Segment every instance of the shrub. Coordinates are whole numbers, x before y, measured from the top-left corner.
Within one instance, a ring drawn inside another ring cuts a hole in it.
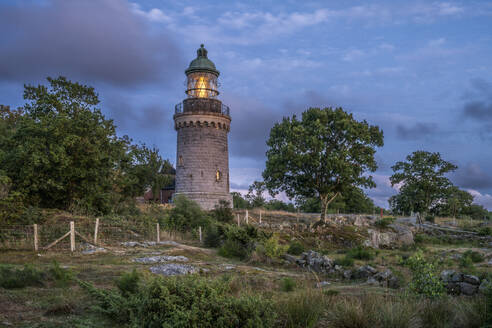
[[[264,250],[264,255],[265,255],[271,259],[280,257],[286,253],[288,246],[279,244],[277,235],[274,235],[269,238],[263,242]]]
[[[431,215],[427,215],[425,218],[425,221],[433,223],[435,222],[435,216]]]
[[[334,264],[339,265],[346,267],[350,267],[354,265],[354,259],[351,257],[346,255],[346,256],[340,259],[335,260]]]
[[[224,232],[225,236],[225,241],[219,250],[219,255],[226,257],[230,257],[242,259],[248,258],[256,247],[256,242],[262,239],[266,239],[266,236],[259,233],[257,229],[253,226],[249,225],[240,227],[233,225],[227,225]]]
[[[40,271],[30,265],[25,265],[22,270],[20,269],[15,269],[9,266],[0,266],[0,287],[8,289],[21,288],[28,286],[42,286],[45,275]]]
[[[296,284],[295,280],[289,277],[286,277],[281,280],[281,290],[285,292],[290,292],[294,290],[296,286]]]
[[[464,254],[463,252],[462,258],[470,258],[470,260],[474,263],[479,263],[485,260],[484,256],[480,253],[475,251],[469,250],[467,250]]]
[[[370,260],[374,259],[374,253],[369,249],[360,246],[353,248],[348,252],[346,256],[356,259],[363,260]]]
[[[478,235],[481,236],[492,236],[492,228],[488,227],[483,227],[478,230]]]
[[[290,328],[299,327],[315,327],[320,319],[325,307],[325,298],[322,292],[318,290],[309,289],[293,294],[289,294],[289,296],[282,299],[276,304],[282,326]]]
[[[413,274],[412,280],[409,286],[410,290],[415,293],[421,295],[431,298],[436,298],[442,296],[445,290],[443,283],[440,279],[438,274],[436,274],[435,264],[427,262],[423,256],[422,251],[418,251],[411,257],[407,261],[408,264]]]
[[[165,226],[170,229],[178,231],[185,232],[198,228],[200,226],[204,228],[209,225],[210,219],[207,214],[203,211],[197,203],[193,201],[188,199],[182,195],[178,195],[174,201],[174,205],[165,221]]]
[[[234,220],[232,209],[230,206],[230,202],[221,199],[218,204],[217,204],[212,212],[212,215],[217,221],[225,223],[230,223]]]
[[[388,227],[390,224],[394,223],[396,219],[393,217],[386,217],[381,219],[380,219],[375,222],[375,225],[380,228],[384,229]]]
[[[81,286],[97,301],[99,311],[117,323],[136,327],[270,327],[274,326],[275,316],[271,302],[259,296],[234,296],[229,293],[228,285],[218,280],[208,280],[204,278],[190,277],[169,277],[165,279],[158,277],[143,285],[130,297],[124,297],[119,291],[98,289],[88,283],[80,282]]]
[[[293,255],[298,255],[302,254],[305,250],[303,245],[298,241],[293,241],[289,246],[287,253]]]
[[[52,267],[50,268],[49,273],[51,277],[56,283],[57,285],[61,287],[65,287],[69,285],[72,281],[73,279],[73,273],[71,270],[62,268],[57,261],[53,261]]]
[[[137,292],[139,284],[140,279],[140,275],[134,268],[133,271],[129,273],[124,273],[120,278],[116,280],[116,285],[120,292],[123,296],[129,296],[130,294],[134,294]]]
[[[217,224],[213,224],[208,227],[207,227],[205,231],[204,244],[207,247],[215,248],[220,246],[222,242],[224,235],[224,231],[223,227]]]

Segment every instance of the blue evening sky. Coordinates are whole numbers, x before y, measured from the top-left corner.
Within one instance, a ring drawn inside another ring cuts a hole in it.
[[[22,90],[24,83],[43,83],[44,77],[61,75],[96,87],[102,101],[101,106],[104,113],[115,120],[120,135],[126,134],[135,140],[159,147],[164,157],[175,163],[176,139],[172,117],[175,105],[184,98],[184,71],[195,55],[200,43],[204,43],[221,74],[220,100],[231,107],[230,160],[232,190],[245,191],[250,183],[260,178],[265,163],[266,139],[273,124],[288,115],[298,114],[309,107],[340,106],[384,130],[385,144],[377,153],[379,168],[373,175],[378,187],[367,192],[378,205],[387,207],[387,198],[397,191],[388,182],[393,164],[415,150],[439,151],[443,157],[460,167],[450,177],[453,182],[474,194],[476,202],[492,209],[492,1],[258,1],[236,2],[232,1],[96,0],[61,0],[23,1],[3,0],[0,4],[0,103],[15,107],[23,105]]]

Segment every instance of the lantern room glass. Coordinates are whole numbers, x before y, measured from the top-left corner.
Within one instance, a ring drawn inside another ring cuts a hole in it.
[[[187,75],[187,88],[186,93],[189,98],[215,98],[219,94],[218,87],[217,76],[214,74],[206,72],[194,72]]]

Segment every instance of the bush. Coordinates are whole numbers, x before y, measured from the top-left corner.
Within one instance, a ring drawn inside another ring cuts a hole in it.
[[[220,199],[222,200],[219,200],[219,204],[215,205],[215,209],[211,212],[213,216],[217,221],[225,223],[230,223],[232,222],[234,217],[233,216],[232,210],[228,201],[224,200]]]
[[[277,235],[273,235],[268,239],[263,242],[264,255],[271,259],[276,258],[278,258],[282,256],[286,253],[288,246],[279,244]]]
[[[416,294],[425,296],[429,298],[436,298],[442,296],[445,290],[443,283],[436,271],[434,264],[428,262],[424,259],[422,251],[418,251],[411,257],[407,261],[408,264],[413,274],[412,280],[409,286],[410,290]]]
[[[293,255],[301,255],[305,250],[303,245],[298,241],[293,241],[289,246],[287,253]]]
[[[427,215],[425,218],[425,221],[433,223],[435,223],[435,216],[431,215]]]
[[[478,235],[481,236],[492,236],[492,228],[488,227],[483,227],[478,230]]]
[[[221,246],[224,235],[224,231],[222,226],[215,224],[213,224],[208,227],[207,227],[205,231],[204,244],[207,247],[215,248]]]
[[[256,242],[262,239],[266,239],[265,235],[258,232],[258,231],[255,227],[250,225],[244,226],[239,227],[234,225],[227,225],[224,232],[225,236],[225,241],[219,250],[219,255],[226,257],[244,259],[248,258],[256,247]]]
[[[353,258],[346,255],[346,256],[340,259],[335,260],[334,264],[346,267],[350,267],[354,265],[354,260]]]
[[[132,327],[267,327],[274,327],[275,316],[271,302],[259,296],[235,296],[231,295],[227,285],[219,280],[208,280],[204,278],[190,277],[169,277],[165,279],[158,277],[144,284],[130,297],[125,297],[119,292],[114,289],[110,290],[98,289],[88,283],[80,282],[81,286],[98,302],[97,310],[121,325],[126,324]]]
[[[65,287],[69,285],[72,281],[73,279],[73,273],[71,270],[62,268],[57,261],[53,261],[53,264],[49,271],[49,273],[51,277],[56,283],[59,287]]]
[[[475,251],[469,250],[468,250],[462,255],[462,259],[464,258],[468,258],[474,263],[479,263],[485,260],[484,256],[480,253]]]
[[[45,275],[40,271],[30,265],[25,265],[22,270],[20,269],[15,269],[9,266],[0,266],[0,287],[8,289],[21,288],[29,286],[42,286]]]
[[[277,311],[279,314],[282,327],[315,327],[320,319],[325,307],[325,298],[322,292],[318,290],[309,289],[293,294],[289,294],[289,297],[285,297],[277,303]]]
[[[374,254],[372,250],[359,246],[349,250],[346,256],[354,259],[365,260],[370,260],[374,259]]]
[[[200,207],[197,203],[193,201],[188,199],[182,195],[178,195],[174,201],[174,205],[165,221],[165,226],[169,229],[177,231],[185,232],[190,231],[199,227],[200,226],[203,228],[208,227],[210,220],[208,216]]]
[[[285,292],[290,292],[294,290],[296,286],[296,284],[295,280],[289,277],[286,277],[282,279],[281,284],[281,290]]]
[[[130,273],[124,273],[120,278],[116,280],[116,285],[122,295],[126,297],[137,292],[139,284],[140,278],[140,276],[136,269],[132,269],[134,270]]]
[[[386,217],[381,219],[380,219],[375,222],[375,225],[380,228],[384,229],[388,227],[390,224],[394,223],[396,219],[393,217]]]

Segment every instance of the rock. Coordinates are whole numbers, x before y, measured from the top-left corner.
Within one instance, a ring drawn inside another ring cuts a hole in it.
[[[131,242],[125,242],[121,243],[121,246],[128,247],[132,247],[141,246],[143,245],[139,242],[133,242],[129,241]]]
[[[479,291],[480,293],[484,293],[488,290],[486,289],[492,289],[492,283],[490,282],[486,279],[483,279],[479,287]]]
[[[382,272],[376,273],[373,278],[380,282],[382,281],[386,281],[393,276],[392,271],[388,269]]]
[[[369,277],[366,283],[366,284],[375,286],[379,286],[379,282],[373,277]]]
[[[189,265],[183,264],[167,263],[169,264],[164,264],[150,267],[150,270],[152,273],[159,274],[166,276],[181,275],[187,274],[191,274],[195,273],[199,271],[196,267]]]
[[[461,289],[459,283],[448,282],[446,286],[448,294],[455,295],[459,295],[461,291]]]
[[[317,283],[316,282],[316,287],[318,288],[322,288],[326,286],[330,285],[330,282],[326,281],[322,281]]]
[[[81,246],[81,254],[87,255],[94,254],[100,252],[106,252],[106,249],[101,247],[97,247],[91,244],[86,243],[82,243]]]
[[[333,260],[314,251],[310,250],[310,251],[302,253],[300,259],[296,259],[296,263],[301,266],[306,267],[312,271],[320,273],[324,273],[332,271],[334,264]]]
[[[161,256],[156,256],[137,258],[133,259],[133,262],[141,263],[146,264],[150,264],[168,262],[188,262],[189,258],[182,256],[171,256],[163,255]]]
[[[476,285],[473,285],[466,282],[461,282],[457,284],[460,286],[461,295],[462,294],[470,296],[475,294],[478,292],[478,288],[480,288]]]
[[[400,287],[400,280],[395,276],[393,276],[389,278],[387,282],[387,286],[388,288],[397,289]]]
[[[368,229],[369,239],[364,242],[364,245],[376,248],[392,248],[399,247],[403,245],[410,245],[414,244],[413,233],[411,229],[407,226],[400,224],[392,224],[388,226],[397,232],[386,231],[388,232],[381,232],[377,230],[372,229]]]
[[[445,270],[441,272],[440,276],[442,281],[446,282],[450,281],[453,274],[454,275],[456,272],[453,270]]]
[[[463,280],[463,274],[458,272],[456,272],[452,274],[451,277],[450,281],[453,282],[462,282]]]
[[[351,279],[352,277],[352,270],[345,270],[343,273],[343,277],[346,279]]]
[[[297,258],[296,257],[289,254],[284,254],[283,258],[284,258],[287,262],[295,264],[297,260]]]
[[[355,271],[353,275],[355,279],[364,279],[377,273],[377,270],[372,267],[368,265],[367,265],[360,267]]]
[[[471,275],[464,275],[463,277],[463,281],[467,283],[469,283],[473,285],[480,285],[480,279],[478,277]]]

